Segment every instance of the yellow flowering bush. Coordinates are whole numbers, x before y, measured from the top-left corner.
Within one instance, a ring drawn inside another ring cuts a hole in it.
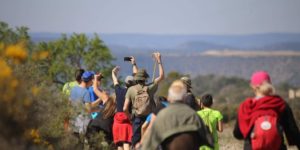
[[[49,52],[45,50],[41,51],[40,51],[33,53],[32,58],[34,60],[43,60],[49,57]]]
[[[0,86],[0,149],[77,149],[78,139],[64,128],[64,123],[66,119],[72,117],[73,112],[70,108],[68,99],[61,93],[61,89],[57,83],[64,83],[64,80],[59,82],[56,77],[61,74],[68,75],[72,69],[72,63],[66,66],[65,61],[78,52],[71,47],[78,42],[79,37],[85,37],[85,35],[79,35],[75,34],[73,37],[74,40],[48,43],[44,42],[40,43],[33,43],[30,39],[26,27],[21,27],[16,30],[10,28],[7,24],[0,21]],[[95,56],[102,56],[103,52],[110,52],[106,47],[102,47],[100,38],[95,37],[92,47],[95,53],[88,53],[85,57],[93,58]],[[56,49],[57,44],[69,47],[66,51],[63,49]],[[99,63],[97,62],[90,62],[95,59],[90,59],[89,67]],[[112,59],[112,56],[108,55],[104,58]],[[65,78],[70,79],[71,77]]]
[[[24,47],[24,44],[23,43],[19,43],[14,45],[10,45],[6,48],[5,52],[5,56],[9,58],[12,58],[16,63],[20,63],[20,62],[25,60],[27,57],[28,56],[27,51]]]
[[[40,149],[55,149],[55,147],[69,147],[73,143],[66,144],[62,144],[68,137],[64,132],[63,123],[65,116],[69,110],[67,102],[57,89],[48,81],[44,73],[40,71],[38,64],[40,60],[48,59],[49,53],[46,51],[40,51],[30,54],[25,43],[7,44],[0,42],[0,85],[1,83],[0,92],[0,126],[2,131],[0,131],[0,149],[29,149],[33,148]],[[17,141],[19,145],[15,145],[12,141]]]

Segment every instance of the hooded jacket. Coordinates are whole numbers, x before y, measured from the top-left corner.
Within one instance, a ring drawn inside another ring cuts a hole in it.
[[[245,139],[244,148],[246,150],[251,149],[251,140],[250,135],[253,128],[254,123],[257,118],[263,115],[274,115],[278,116],[279,123],[282,127],[287,139],[289,145],[297,145],[298,149],[300,148],[300,135],[299,130],[297,126],[290,107],[281,97],[277,96],[266,96],[255,100],[251,98],[246,99],[240,106],[238,110],[238,115],[236,124],[234,129],[233,134],[237,139]],[[283,141],[281,144],[281,149],[286,149],[286,145]]]

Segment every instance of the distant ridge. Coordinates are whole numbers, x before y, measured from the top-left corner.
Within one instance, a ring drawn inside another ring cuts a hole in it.
[[[177,51],[192,52],[197,52],[212,49],[224,50],[225,49],[250,50],[289,50],[300,51],[300,33],[267,33],[265,34],[239,35],[167,35],[133,34],[98,34],[105,43],[114,51],[118,52],[118,49],[114,49],[115,47],[135,50],[139,51],[152,50],[157,49],[161,51],[165,51],[172,50],[173,52]],[[51,41],[59,38],[62,35],[58,33],[30,33],[31,36],[34,42]],[[89,36],[93,36],[95,34],[86,34]]]
[[[129,63],[123,61],[123,56],[136,56],[139,67],[145,68],[151,72],[153,68],[153,61],[150,53],[157,50],[162,52],[164,66],[167,72],[173,71],[177,71],[185,74],[189,74],[193,77],[200,75],[205,75],[212,74],[226,76],[234,76],[249,79],[252,73],[257,70],[265,70],[269,72],[275,80],[273,80],[275,84],[286,82],[295,86],[299,86],[300,82],[300,34],[291,34],[272,33],[268,34],[244,35],[183,35],[154,35],[132,34],[98,34],[104,42],[111,50],[116,60],[112,63],[122,67],[121,75],[124,76],[131,74],[132,70]],[[30,33],[34,42],[47,41],[55,40],[61,37],[61,34],[53,33]],[[89,36],[93,36],[93,34],[86,34]]]

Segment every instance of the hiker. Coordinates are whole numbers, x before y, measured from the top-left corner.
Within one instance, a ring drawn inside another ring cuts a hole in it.
[[[218,138],[218,134],[217,131],[222,132],[223,130],[223,125],[222,121],[223,117],[221,113],[219,111],[211,109],[211,107],[213,104],[213,99],[212,95],[208,94],[204,94],[206,95],[203,95],[200,101],[201,109],[201,110],[197,112],[200,117],[208,128],[212,135],[214,140],[214,150],[219,150]],[[207,146],[202,146],[201,145],[200,150],[210,150],[213,149]]]
[[[73,134],[82,142],[81,140],[80,140],[80,136],[85,134],[87,126],[90,120],[89,114],[91,113],[93,108],[97,106],[98,106],[101,101],[102,100],[98,99],[94,102],[91,102],[90,96],[87,88],[92,85],[93,81],[92,82],[94,74],[93,73],[89,71],[85,71],[82,75],[81,80],[83,81],[78,85],[73,87],[70,94],[70,101],[73,107],[73,110],[75,113],[74,119],[73,117],[70,122],[72,126],[71,127]],[[80,146],[82,146],[82,143],[81,144]]]
[[[263,150],[267,149],[278,150],[286,150],[287,148],[285,144],[283,136],[283,131],[287,139],[288,145],[296,145],[300,150],[300,135],[299,130],[297,126],[291,109],[288,104],[279,96],[275,95],[275,90],[271,82],[271,79],[268,73],[264,71],[260,71],[253,73],[250,83],[252,89],[255,95],[255,97],[248,98],[243,102],[239,106],[237,119],[233,134],[235,138],[244,140],[244,150]]]
[[[81,79],[82,75],[85,71],[84,69],[77,69],[75,72],[75,81],[65,83],[63,87],[63,94],[67,95],[65,96],[70,96],[71,91],[73,87],[79,85],[81,83]]]
[[[147,150],[149,149],[154,150],[158,149],[169,150],[181,150],[185,149],[190,150],[199,150],[200,145],[206,145],[213,146],[213,139],[209,131],[208,131],[200,117],[199,117],[195,111],[185,104],[183,102],[184,95],[187,93],[186,86],[181,80],[177,80],[172,83],[169,89],[168,94],[168,100],[170,104],[159,112],[149,132],[145,136],[145,138],[142,144],[142,150]]]
[[[128,88],[136,84],[135,83],[133,77],[134,76],[127,76],[125,79],[125,83],[126,87],[123,87],[119,84],[117,76],[119,72],[120,67],[116,66],[112,71],[112,78],[116,96],[117,110],[117,112],[114,117],[113,130],[113,136],[114,142],[117,146],[119,150],[129,150],[132,138],[132,125],[131,125],[129,117],[123,111],[123,109],[125,98],[126,93]],[[130,58],[132,66],[133,72],[133,74],[136,74],[138,70],[135,60],[135,59],[132,55]]]
[[[86,134],[88,138],[90,146],[92,147],[99,141],[93,141],[93,135],[94,135],[98,134],[102,130],[105,135],[105,139],[109,144],[112,143],[113,139],[112,128],[114,115],[116,111],[117,106],[116,105],[116,100],[115,96],[109,96],[108,92],[98,89],[101,85],[101,80],[98,79],[102,77],[101,73],[98,74],[95,74],[94,80],[93,82],[93,86],[95,94],[97,95],[103,104],[104,107],[102,108],[96,118],[91,120],[88,126],[87,130],[87,134]]]
[[[99,97],[95,94],[93,86],[89,86],[88,89],[90,97],[91,102],[92,102],[96,101]],[[91,115],[91,119],[95,119],[99,113],[96,108],[93,112],[91,112],[90,117]],[[103,104],[104,103],[99,103],[99,104],[97,108],[100,109],[104,107]],[[102,77],[97,80],[100,80],[104,77]],[[95,76],[95,72],[91,72],[94,74]]]
[[[190,78],[186,76],[184,77],[183,77],[179,80],[184,81],[182,82],[186,85],[187,89],[187,93],[185,97],[184,98],[184,103],[185,103],[190,106],[190,107],[196,111],[198,111],[199,108],[195,97],[191,90],[192,88],[192,83]]]
[[[148,73],[143,69],[139,69],[137,73],[135,74],[134,79],[135,80],[137,84],[133,86],[128,89],[125,97],[126,97],[124,104],[123,111],[127,113],[128,114],[130,104],[132,107],[132,122],[133,130],[132,143],[132,147],[136,147],[134,146],[140,141],[141,137],[141,127],[142,125],[145,121],[148,114],[150,114],[155,106],[155,103],[153,99],[155,93],[158,87],[159,82],[163,80],[164,76],[164,72],[160,53],[153,53],[153,57],[154,57],[159,66],[159,75],[154,81],[154,82],[149,85],[146,85],[146,82],[149,77]]]
[[[75,81],[65,83],[63,87],[63,94],[69,97],[72,89],[73,87],[78,85],[80,84],[82,80],[81,78],[83,73],[84,73],[84,69],[77,69],[75,72]],[[68,114],[68,118],[67,116],[64,120],[64,128],[67,133],[69,130],[70,122],[70,118]]]

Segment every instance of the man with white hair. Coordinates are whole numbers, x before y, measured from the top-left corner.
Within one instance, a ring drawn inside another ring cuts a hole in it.
[[[183,103],[183,98],[187,93],[187,89],[185,84],[181,80],[177,80],[172,83],[169,89],[168,94],[168,100],[171,104],[169,106],[159,112],[157,116],[149,133],[145,135],[145,139],[142,145],[142,150],[147,150],[149,149],[154,150],[160,148],[166,150],[180,150],[185,149],[194,150],[198,150],[201,145],[206,145],[213,146],[213,139],[210,133],[205,126],[203,122],[193,109],[187,105]]]

